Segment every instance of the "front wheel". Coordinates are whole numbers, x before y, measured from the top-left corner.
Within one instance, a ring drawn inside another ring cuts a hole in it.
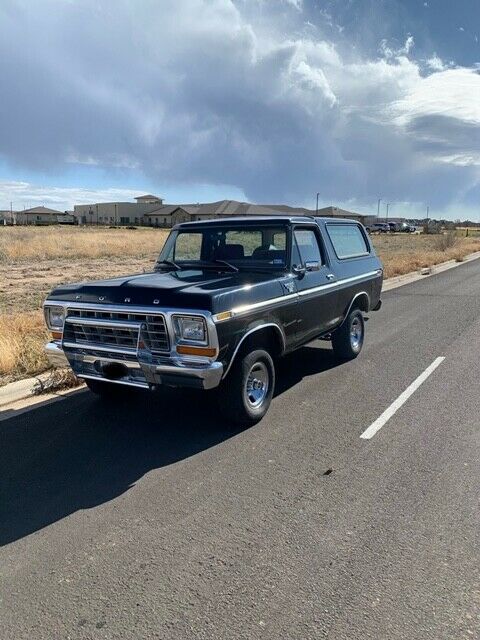
[[[223,413],[234,423],[243,426],[253,425],[262,419],[267,412],[270,405],[273,394],[275,382],[275,368],[271,355],[266,351],[259,349],[246,354],[235,362],[229,375],[222,383],[219,393],[219,402]]]
[[[334,332],[332,336],[332,345],[335,355],[342,360],[352,360],[358,356],[362,348],[364,340],[364,319],[361,311],[358,308],[351,310],[341,327]]]

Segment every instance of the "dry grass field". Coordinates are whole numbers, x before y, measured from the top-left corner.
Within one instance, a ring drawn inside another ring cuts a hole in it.
[[[373,235],[374,245],[384,265],[386,278],[401,275],[450,260],[461,261],[466,255],[480,250],[480,237],[459,237],[455,235],[391,234]]]
[[[125,229],[45,227],[0,227],[0,385],[47,369],[48,364],[43,354],[43,345],[49,336],[44,326],[41,305],[47,294],[54,286],[63,283],[143,272],[151,269],[167,235],[166,231],[158,229]],[[445,240],[444,236],[396,234],[374,236],[373,241],[383,261],[387,278],[452,259],[460,260],[467,254],[480,250],[480,237],[461,237]]]
[[[136,258],[147,257],[157,254],[163,243],[167,234],[164,230],[149,228],[128,229],[122,228],[117,229],[98,227],[6,227],[0,228],[0,264],[30,261],[47,261],[64,258],[87,259],[107,257],[132,257]]]

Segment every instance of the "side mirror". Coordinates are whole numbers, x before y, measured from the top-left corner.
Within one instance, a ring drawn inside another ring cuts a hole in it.
[[[299,277],[300,278],[301,278],[305,275],[306,271],[306,268],[302,265],[293,265],[292,268],[293,273]]]
[[[306,261],[305,266],[306,271],[319,271],[320,269],[320,262],[318,261]]]

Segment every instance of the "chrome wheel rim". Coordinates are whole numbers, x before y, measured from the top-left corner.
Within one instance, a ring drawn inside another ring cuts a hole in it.
[[[269,373],[266,365],[262,362],[257,362],[251,368],[247,377],[244,389],[246,404],[252,408],[259,408],[263,403],[268,393],[269,387]]]
[[[363,330],[361,321],[359,317],[355,317],[351,323],[350,332],[350,338],[352,349],[357,350],[360,346],[362,341],[363,335]]]

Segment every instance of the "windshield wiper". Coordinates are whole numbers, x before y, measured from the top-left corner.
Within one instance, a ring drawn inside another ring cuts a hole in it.
[[[238,272],[240,269],[233,264],[227,261],[222,259],[215,258],[208,261],[198,261],[194,260],[188,261],[182,261],[182,267],[186,265],[198,269],[219,268],[219,266],[225,266],[233,271]]]
[[[164,265],[169,266],[177,270],[180,270],[181,268],[180,266],[173,261],[165,259],[166,260],[163,260],[156,262],[155,268],[160,267],[158,266]]]
[[[234,271],[237,272],[239,271],[239,268],[231,263],[225,260],[216,258],[212,260],[212,263],[224,265],[228,267]]]

